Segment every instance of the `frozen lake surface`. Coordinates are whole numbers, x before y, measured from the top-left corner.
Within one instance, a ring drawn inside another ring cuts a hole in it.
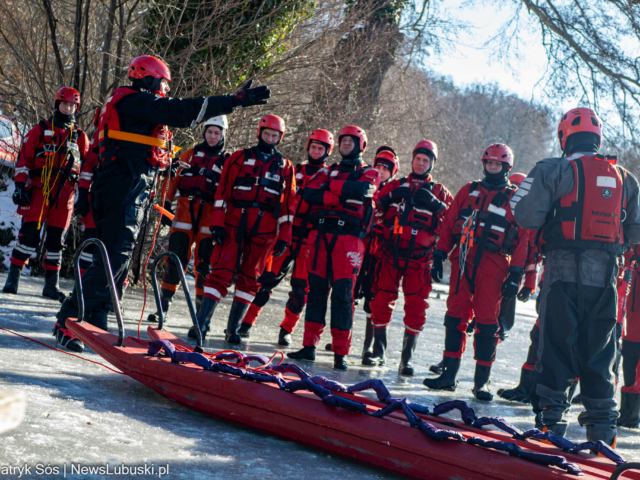
[[[203,416],[172,403],[129,377],[111,372],[103,367],[55,351],[0,330],[0,390],[21,391],[27,399],[27,413],[21,427],[0,437],[0,470],[7,466],[31,466],[31,473],[20,478],[62,478],[63,466],[67,467],[67,478],[80,479],[121,478],[158,478],[159,468],[169,465],[169,479],[296,479],[333,480],[337,478],[388,479],[397,477],[316,451]],[[354,344],[348,372],[337,372],[332,369],[332,353],[319,348],[316,364],[299,363],[307,372],[323,375],[348,385],[370,378],[382,378],[394,397],[408,397],[411,401],[431,406],[453,399],[466,400],[479,416],[501,416],[522,429],[534,426],[530,406],[498,400],[489,403],[477,402],[471,394],[474,365],[471,341],[460,370],[458,391],[435,394],[421,385],[430,365],[441,360],[444,331],[442,324],[445,311],[446,287],[437,285],[431,298],[427,324],[420,338],[414,361],[416,376],[411,379],[397,375],[403,329],[401,298],[389,330],[387,367],[376,369],[360,366],[360,359],[365,323],[364,312],[358,307],[354,324]],[[59,304],[40,296],[43,278],[22,277],[18,296],[0,294],[0,325],[52,346],[56,343],[51,334]],[[528,334],[535,320],[534,301],[519,303],[516,325],[499,349],[492,375],[491,391],[516,385],[529,343]],[[278,326],[282,319],[288,284],[277,290],[252,331],[252,336],[240,350],[271,355],[277,348]],[[156,475],[105,475],[86,473],[70,474],[71,465],[94,466],[109,465],[112,471],[121,465],[155,467]],[[205,347],[212,352],[226,347],[222,335],[230,305],[230,297],[217,308]],[[190,322],[183,296],[178,293],[166,326],[172,333],[185,338]],[[136,331],[143,300],[142,289],[130,289],[125,298],[125,325],[129,336]],[[640,460],[640,436],[637,430],[619,429],[618,450],[628,460]],[[584,431],[575,420],[582,407],[572,407],[568,438],[577,442],[585,439]],[[293,336],[293,346],[285,351],[301,348],[303,328],[301,324]],[[59,467],[60,475],[36,472],[36,465]],[[141,330],[146,339],[147,316],[152,295],[149,290],[148,304]],[[94,352],[85,351],[83,358],[103,362]],[[71,282],[63,279],[62,289],[71,290]],[[0,478],[19,478],[17,471]],[[331,339],[327,328],[322,345]],[[0,284],[4,285],[6,274],[0,274]],[[115,330],[115,318],[110,318],[110,327]]]

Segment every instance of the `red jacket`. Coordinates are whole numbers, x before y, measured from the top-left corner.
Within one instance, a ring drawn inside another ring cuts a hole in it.
[[[256,158],[254,149],[235,151],[225,162],[216,194],[211,222],[211,227],[229,226],[233,228],[239,228],[243,209],[247,209],[247,224],[250,229],[261,216],[257,235],[277,233],[277,238],[291,244],[291,228],[297,205],[294,167],[290,161],[282,158],[279,154],[266,163]],[[279,167],[272,162],[278,162]],[[257,182],[264,182],[259,186]]]
[[[452,261],[459,256],[460,232],[462,224],[475,211],[479,211],[476,218],[475,239],[467,254],[468,263],[474,258],[485,223],[479,212],[486,212],[482,216],[490,215],[495,222],[489,234],[491,238],[495,237],[504,238],[508,233],[515,234],[513,244],[509,246],[493,243],[488,250],[486,247],[482,258],[488,258],[502,272],[506,272],[510,266],[524,268],[527,255],[527,248],[529,232],[517,226],[509,204],[509,200],[515,190],[508,187],[500,190],[490,190],[481,182],[472,182],[462,187],[454,199],[441,225],[440,236],[435,247],[448,254],[453,250],[451,255]],[[511,248],[512,254],[492,252],[491,250],[500,247]],[[499,207],[493,204],[498,194],[502,195]]]
[[[318,166],[306,162],[295,165],[295,172],[297,200],[297,205],[293,222],[293,237],[298,238],[303,234],[303,226],[307,229],[305,236],[307,236],[311,226],[310,221],[310,205],[303,199],[305,188],[309,181],[318,171],[326,166],[326,163]]]
[[[34,182],[39,184],[43,168],[48,166],[52,168],[51,178],[56,179],[65,169],[71,158],[74,162],[71,172],[76,174],[80,172],[82,162],[86,156],[89,146],[89,140],[85,133],[77,128],[65,129],[54,126],[52,131],[51,120],[46,120],[33,127],[25,137],[19,153],[19,157],[15,172],[15,183],[26,183],[29,178]],[[50,153],[53,153],[53,161],[50,160]]]
[[[99,132],[96,130],[92,138],[84,161],[81,170],[78,183],[78,188],[85,188],[89,190],[93,181],[93,177],[98,165],[98,140]]]
[[[434,195],[448,207],[452,203],[453,197],[447,189],[441,184],[433,181],[431,175],[423,179],[417,178],[412,174],[407,177],[390,181],[380,192],[379,199],[387,198],[387,201],[378,201],[381,205],[380,211],[383,215],[383,237],[385,242],[395,242],[398,236],[400,237],[400,248],[409,248],[414,231],[416,238],[414,242],[416,248],[430,248],[435,244],[440,230],[440,226],[445,215],[446,209],[436,215],[430,211],[420,207],[420,205],[413,205],[410,199],[397,203],[389,203],[392,191],[400,187],[409,187],[412,197],[418,189],[427,187]]]

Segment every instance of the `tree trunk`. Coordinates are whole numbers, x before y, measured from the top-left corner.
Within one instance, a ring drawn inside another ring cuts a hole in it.
[[[104,102],[109,89],[109,80],[110,62],[111,46],[115,21],[115,15],[117,4],[116,0],[111,0],[109,8],[108,17],[103,47],[103,55],[100,90],[100,101]]]
[[[58,73],[58,79],[59,87],[62,87],[64,82],[64,69],[56,37],[56,29],[57,21],[54,15],[51,4],[50,0],[43,0],[43,5],[45,9],[47,20],[49,25],[51,41],[55,56]]]

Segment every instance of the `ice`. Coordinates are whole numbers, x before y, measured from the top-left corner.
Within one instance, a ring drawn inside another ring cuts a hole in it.
[[[20,427],[0,437],[0,465],[34,464],[135,465],[169,465],[171,479],[207,478],[288,479],[312,478],[320,480],[340,478],[377,479],[397,478],[392,475],[262,434],[206,417],[175,404],[128,377],[0,331],[0,390],[20,391],[27,399],[27,413]],[[371,378],[382,378],[394,396],[431,406],[452,399],[466,400],[479,415],[500,416],[524,430],[534,425],[530,406],[495,400],[491,403],[477,402],[471,394],[474,364],[472,352],[468,352],[463,361],[457,391],[435,394],[421,385],[430,365],[440,361],[444,336],[443,321],[447,288],[437,284],[431,298],[427,325],[419,340],[414,363],[417,375],[411,379],[397,375],[403,329],[400,297],[389,331],[387,368],[373,369],[360,366],[360,354],[364,332],[364,314],[359,306],[354,323],[354,345],[348,372],[335,372],[332,368],[332,354],[319,348],[316,364],[301,362],[301,366],[311,374],[320,374],[349,385]],[[22,276],[19,295],[0,294],[0,325],[53,347],[54,339],[51,335],[59,303],[41,297],[42,279]],[[516,325],[499,349],[492,377],[491,391],[516,385],[529,341],[528,333],[535,320],[534,301],[519,303]],[[282,319],[288,290],[286,284],[278,289],[264,310],[242,350],[269,355],[277,349],[278,326]],[[128,290],[125,300],[125,324],[128,335],[135,335],[143,301],[142,288]],[[166,327],[185,339],[190,321],[182,293],[177,294]],[[213,351],[225,347],[222,338],[230,303],[225,299],[216,312],[205,347]],[[640,459],[640,439],[637,430],[619,429],[618,451],[629,460]],[[573,406],[568,438],[578,442],[585,439],[584,431],[575,420],[582,407]],[[301,324],[293,336],[292,350],[301,347],[303,329]],[[146,317],[151,311],[152,293],[149,289],[147,309],[141,330],[144,334],[147,326]],[[82,357],[102,362],[100,357],[87,350]],[[111,477],[89,474],[68,477],[94,479]],[[63,279],[62,288],[70,291],[71,282]],[[331,340],[327,330],[321,346]],[[0,285],[4,283],[7,274],[0,274]],[[115,320],[112,316],[109,326],[115,330]]]

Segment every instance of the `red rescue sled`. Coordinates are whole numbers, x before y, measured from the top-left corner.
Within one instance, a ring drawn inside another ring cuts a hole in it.
[[[568,461],[579,464],[585,476],[577,477],[557,468],[538,465],[504,453],[459,442],[431,440],[418,430],[411,427],[400,411],[383,418],[377,418],[328,406],[310,392],[288,392],[279,389],[277,385],[247,381],[231,375],[212,372],[192,364],[175,364],[169,358],[147,356],[148,344],[133,337],[126,337],[121,347],[115,346],[118,337],[86,323],[68,321],[66,326],[92,350],[126,374],[178,404],[206,415],[244,426],[300,444],[409,478],[424,479],[528,479],[532,480],[555,479],[609,479],[616,467],[610,460],[587,454],[569,454],[535,441],[518,441],[498,431],[471,428],[462,423],[427,415],[419,415],[423,420],[439,428],[448,429],[489,440],[504,440],[516,443],[523,449],[565,456]],[[148,328],[150,339],[166,339],[177,345],[193,348],[167,331]],[[386,406],[362,395],[341,394],[366,404],[371,412]],[[640,473],[630,472],[625,477],[640,480]]]
[[[414,479],[473,480],[489,479],[510,480],[567,480],[579,478],[587,480],[605,480],[622,471],[612,461],[595,455],[568,453],[535,440],[516,440],[501,431],[476,428],[442,417],[419,414],[420,419],[440,429],[457,431],[467,439],[474,437],[489,441],[511,441],[526,451],[562,456],[582,469],[583,475],[579,477],[559,468],[538,464],[489,448],[483,448],[462,441],[434,440],[412,426],[401,410],[379,418],[328,405],[310,391],[284,391],[275,384],[249,381],[230,374],[215,372],[191,363],[173,363],[168,356],[148,356],[149,343],[134,337],[125,337],[121,312],[117,307],[118,335],[114,335],[82,321],[84,309],[81,280],[76,285],[79,296],[79,321],[67,320],[66,327],[92,350],[126,374],[171,400],[192,410],[395,474]],[[165,252],[155,259],[152,272],[156,303],[160,305],[155,268],[161,258],[170,257],[177,263],[190,313],[195,324],[195,315],[181,265],[174,253]],[[193,351],[193,347],[162,328],[162,313],[158,328],[149,327],[147,332],[151,340],[168,340],[175,345]],[[388,405],[359,394],[335,393],[363,404],[371,414]],[[106,250],[100,241],[93,239],[85,242],[76,252],[76,278],[80,279],[78,259],[81,252],[89,243],[98,246],[109,273],[110,269]],[[114,279],[109,275],[109,283],[114,305],[118,304]],[[640,473],[627,471],[624,478],[640,480]]]

